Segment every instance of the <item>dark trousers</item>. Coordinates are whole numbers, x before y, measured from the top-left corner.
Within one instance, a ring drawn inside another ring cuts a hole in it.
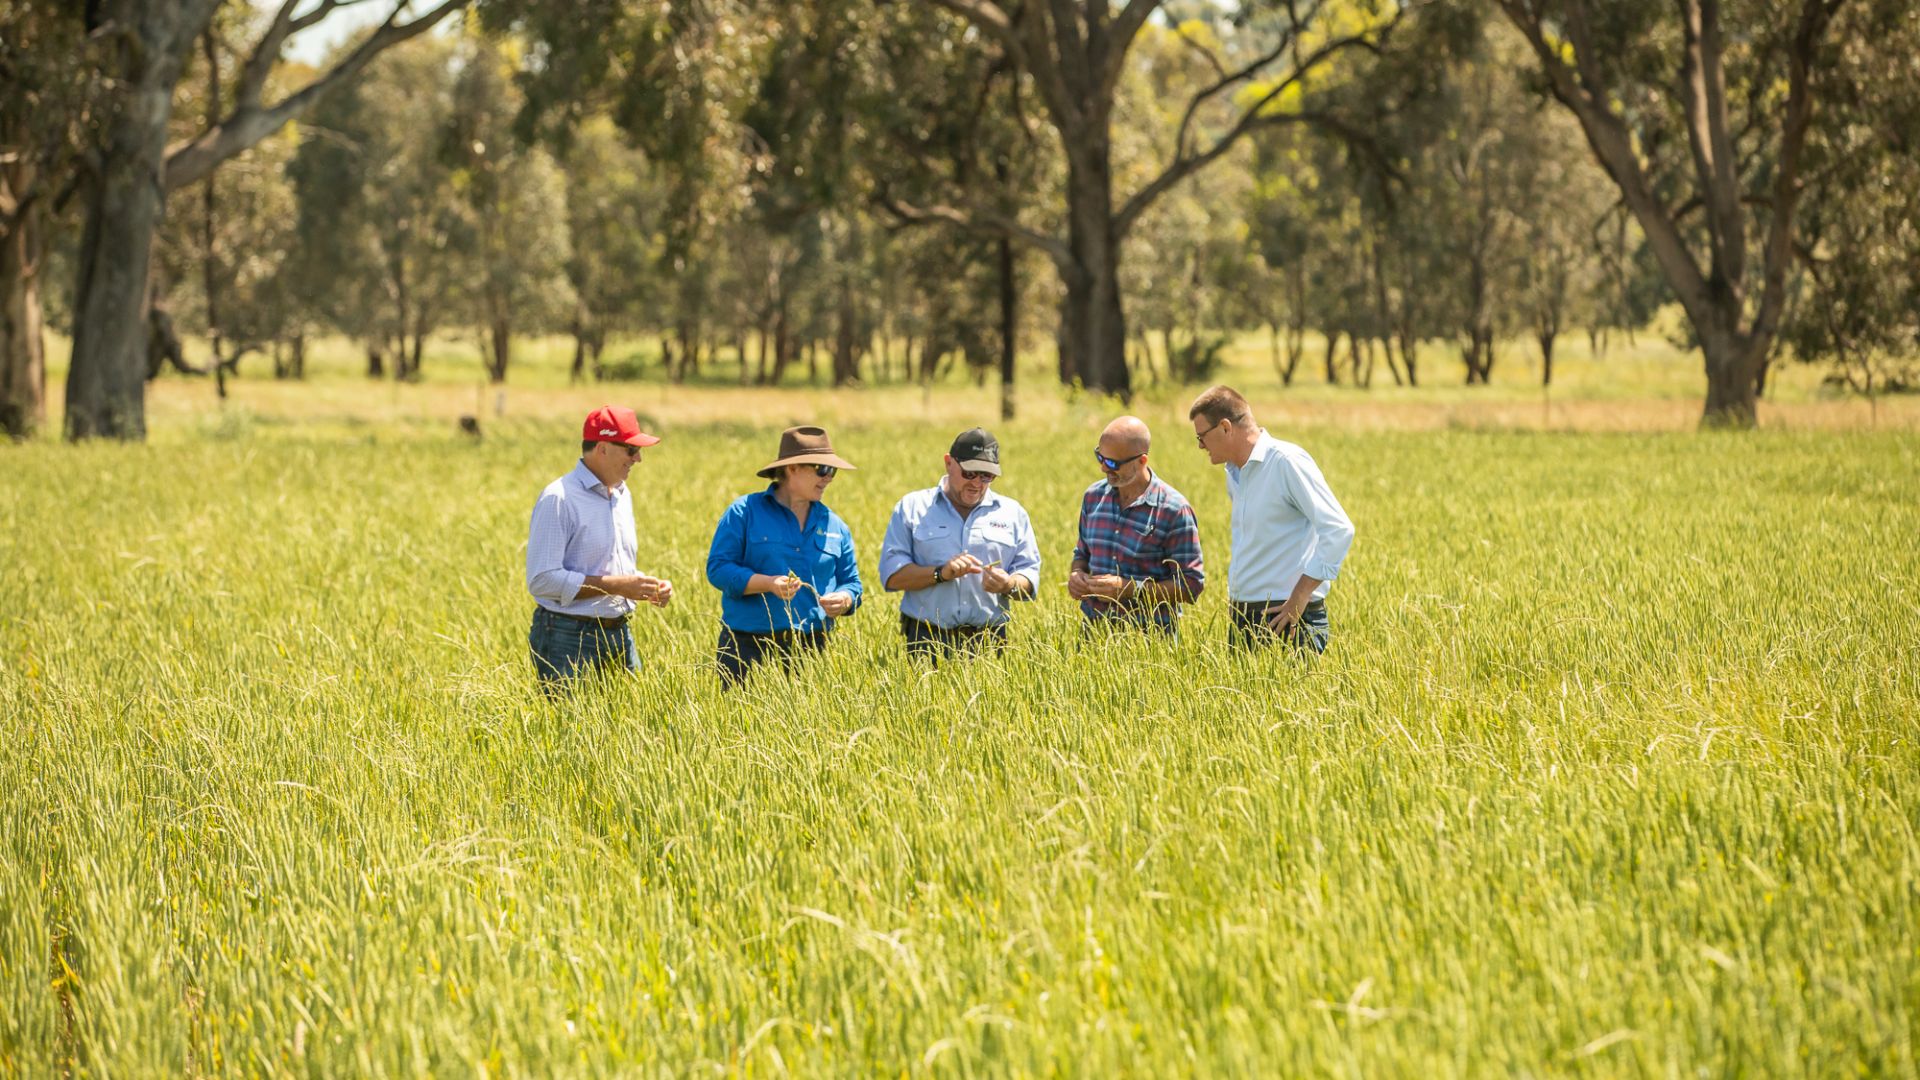
[[[639,668],[639,660],[630,629],[624,620],[596,620],[563,615],[538,606],[533,616],[528,639],[533,664],[543,692],[551,696],[559,692],[566,681],[585,669],[616,667],[631,671]]]
[[[905,639],[908,655],[916,659],[927,659],[936,664],[943,658],[951,658],[957,654],[977,655],[983,652],[996,652],[1005,645],[1007,634],[1006,623],[990,626],[971,626],[948,629],[902,614],[899,626]]]
[[[791,671],[802,653],[823,651],[829,632],[824,630],[760,633],[738,631],[722,626],[717,647],[716,663],[723,689],[730,689],[738,685],[756,665],[771,660],[779,662],[783,670]]]
[[[1233,646],[1247,649],[1264,648],[1282,640],[1281,636],[1271,629],[1266,621],[1267,615],[1284,607],[1284,601],[1234,602],[1230,603],[1231,621],[1228,638]],[[1295,649],[1320,654],[1325,651],[1330,637],[1330,625],[1324,601],[1314,600],[1307,605],[1284,640]]]

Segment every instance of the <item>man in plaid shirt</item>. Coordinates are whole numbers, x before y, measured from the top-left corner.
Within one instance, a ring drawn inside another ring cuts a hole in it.
[[[1155,475],[1149,466],[1150,430],[1138,417],[1121,416],[1103,430],[1095,455],[1104,474],[1084,495],[1068,589],[1091,624],[1114,620],[1173,633],[1177,627],[1181,605],[1196,600],[1204,587],[1204,570],[1196,517],[1184,496]]]

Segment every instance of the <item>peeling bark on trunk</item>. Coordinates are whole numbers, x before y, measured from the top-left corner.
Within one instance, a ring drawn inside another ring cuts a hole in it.
[[[164,214],[163,176],[167,128],[178,67],[163,56],[137,79],[105,130],[98,172],[87,193],[86,222],[77,255],[73,351],[66,391],[65,432],[73,440],[102,437],[136,441],[145,437],[144,393],[147,350],[147,278],[154,237]]]

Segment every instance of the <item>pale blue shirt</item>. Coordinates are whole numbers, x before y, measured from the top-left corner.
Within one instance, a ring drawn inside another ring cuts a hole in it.
[[[526,586],[540,607],[564,614],[603,618],[625,616],[635,608],[633,600],[599,593],[579,595],[585,576],[631,575],[637,572],[637,537],[629,489],[624,483],[610,491],[581,460],[574,469],[545,487],[533,508],[526,557]]]
[[[886,530],[880,554],[880,579],[883,584],[907,565],[938,566],[965,551],[986,564],[999,560],[1001,570],[1027,579],[1031,587],[1025,596],[1037,596],[1041,559],[1028,514],[1018,503],[989,489],[979,506],[964,518],[948,499],[942,485],[904,495],[895,508]],[[986,593],[981,575],[973,574],[903,594],[901,614],[944,629],[1002,624],[1009,620],[1009,596]]]
[[[1323,581],[1313,592],[1313,599],[1324,599],[1351,545],[1355,528],[1311,457],[1299,446],[1273,438],[1263,430],[1244,466],[1226,465],[1226,482],[1231,501],[1231,554],[1228,571],[1228,599],[1239,602],[1285,602],[1303,574]]]

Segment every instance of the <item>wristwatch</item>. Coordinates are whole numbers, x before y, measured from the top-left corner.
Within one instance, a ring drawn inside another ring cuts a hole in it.
[[[934,567],[933,578],[933,582],[936,584],[942,583],[943,579],[944,564]]]

